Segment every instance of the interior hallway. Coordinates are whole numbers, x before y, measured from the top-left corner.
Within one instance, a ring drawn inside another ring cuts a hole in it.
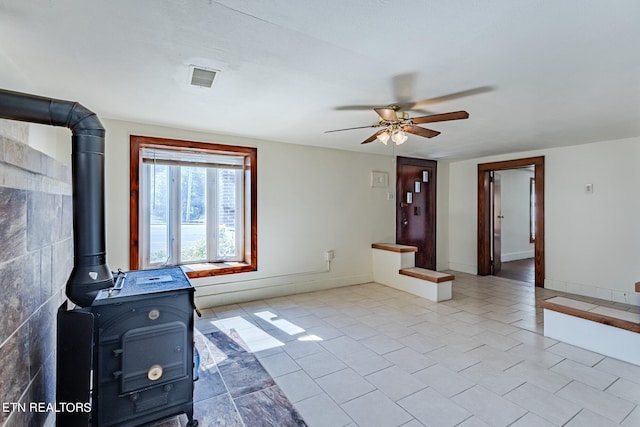
[[[515,280],[527,283],[534,286],[535,280],[535,275],[534,258],[523,259],[501,263],[501,270],[496,276],[503,278]]]
[[[204,334],[226,329],[242,338],[309,426],[417,426],[421,425],[454,426],[579,426],[640,425],[640,367],[549,339],[542,335],[542,317],[538,301],[562,293],[492,276],[480,277],[456,272],[453,300],[436,303],[374,283],[206,309],[197,323],[198,330]],[[636,307],[599,300],[599,304],[630,310]],[[206,400],[196,404],[196,415],[207,404]],[[576,297],[590,302],[595,299]]]

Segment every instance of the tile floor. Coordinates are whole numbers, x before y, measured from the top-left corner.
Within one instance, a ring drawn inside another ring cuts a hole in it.
[[[563,293],[533,287],[529,284],[495,277],[480,277],[454,272],[453,300],[436,303],[374,283],[206,309],[196,326],[204,334],[220,331],[240,336],[309,426],[532,426],[640,426],[640,367],[549,339],[542,335],[542,314],[537,301]],[[633,311],[639,308],[608,302],[598,303]]]

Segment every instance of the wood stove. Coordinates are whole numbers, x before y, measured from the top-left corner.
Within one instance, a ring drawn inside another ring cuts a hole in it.
[[[77,306],[69,311],[65,303],[58,313],[57,356],[57,407],[82,409],[77,411],[59,411],[56,420],[58,426],[135,426],[180,413],[186,413],[191,427],[198,424],[193,418],[193,289],[183,271],[179,267],[163,269],[113,274],[106,262],[105,225],[105,171],[104,158],[105,130],[95,114],[78,103],[0,89],[0,118],[65,127],[72,131],[72,154],[74,266],[67,282],[66,295]]]
[[[58,398],[68,402],[84,402],[86,398],[91,400],[91,413],[58,413],[59,425],[135,426],[185,412],[192,427],[198,424],[193,417],[193,386],[194,370],[193,337],[193,289],[183,271],[178,267],[160,269],[117,273],[113,287],[99,291],[91,306],[72,310],[60,310],[59,316],[58,351]],[[91,390],[87,389],[88,383],[92,385]]]

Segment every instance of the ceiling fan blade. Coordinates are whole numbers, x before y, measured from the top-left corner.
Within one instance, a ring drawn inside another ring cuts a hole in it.
[[[409,103],[413,97],[415,90],[416,77],[417,77],[416,73],[405,73],[392,76],[392,82],[394,98],[400,103]]]
[[[374,108],[374,109],[379,116],[384,120],[392,122],[394,121],[398,121],[399,120],[397,116],[396,111],[394,108],[386,107],[384,108]]]
[[[458,111],[452,112],[439,114],[435,114],[426,116],[411,118],[411,121],[415,124],[419,124],[437,122],[453,120],[465,119],[469,117],[468,112],[464,111]]]
[[[331,130],[326,131],[323,133],[329,133],[342,131],[351,130],[368,128],[377,127],[380,125],[376,124],[374,125],[363,126],[357,127],[347,128]]]
[[[445,95],[439,97],[431,98],[415,102],[412,108],[409,108],[409,110],[413,110],[422,108],[431,104],[438,103],[478,94],[492,91],[494,88],[491,86],[483,86],[475,88],[461,91]]]
[[[381,105],[347,105],[343,106],[335,107],[334,109],[339,111],[350,110],[369,110],[377,108],[383,108],[379,106]]]
[[[397,111],[399,110],[404,111],[428,111],[417,108],[412,108],[417,104],[412,101],[397,101],[389,104],[365,105],[347,105],[335,107],[334,110],[339,111],[359,111],[381,109],[385,108],[390,109]]]
[[[382,129],[371,136],[361,143],[362,144],[366,144],[372,142],[376,140],[377,136],[385,132],[386,130],[387,129]]]
[[[436,136],[440,134],[440,132],[433,130],[424,128],[417,126],[407,125],[409,126],[403,126],[402,129],[403,131],[420,136],[428,138],[431,138]]]

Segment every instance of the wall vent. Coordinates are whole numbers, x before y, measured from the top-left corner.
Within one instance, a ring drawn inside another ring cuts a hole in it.
[[[192,65],[190,68],[190,77],[189,81],[190,85],[198,87],[211,88],[213,84],[215,79],[219,72],[218,70],[209,69]]]

